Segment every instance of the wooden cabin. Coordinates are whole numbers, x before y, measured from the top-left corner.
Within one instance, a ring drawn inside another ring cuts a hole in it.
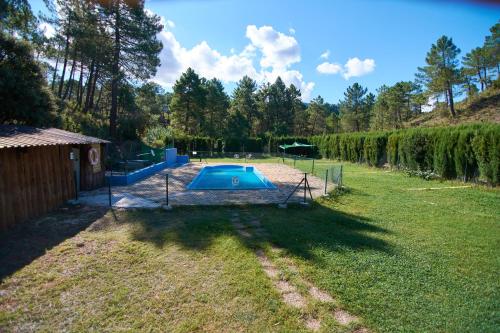
[[[53,128],[44,129],[26,126],[8,125],[0,125],[0,230],[39,216],[56,208],[70,199],[74,199],[80,190],[91,190],[104,186],[105,180],[105,146],[109,141]]]

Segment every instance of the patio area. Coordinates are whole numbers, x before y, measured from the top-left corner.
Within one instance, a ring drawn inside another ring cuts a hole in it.
[[[286,165],[274,163],[237,163],[238,165],[247,166],[253,165],[275,185],[278,189],[240,190],[188,190],[187,186],[204,166],[220,165],[229,163],[198,163],[194,162],[175,168],[168,168],[132,185],[112,187],[112,202],[114,207],[131,208],[152,208],[159,207],[166,203],[166,175],[169,174],[169,204],[173,206],[206,205],[233,205],[256,204],[278,204],[284,202],[303,177],[305,173]],[[98,190],[82,193],[80,201],[85,204],[99,206],[109,205],[108,188],[102,188]],[[313,198],[323,195],[325,190],[325,181],[312,175],[307,176]],[[303,200],[303,185],[300,189],[295,192],[288,202],[299,202]],[[328,191],[332,190],[334,185],[328,184]],[[309,193],[306,194],[309,200]]]

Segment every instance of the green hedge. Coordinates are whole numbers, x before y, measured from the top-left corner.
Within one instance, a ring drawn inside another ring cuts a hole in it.
[[[367,164],[373,166],[381,166],[387,163],[393,167],[433,172],[446,179],[469,179],[477,177],[492,184],[498,184],[500,180],[500,124],[474,124],[449,127],[419,128],[386,132],[370,132],[327,135],[313,137],[310,141],[318,147],[320,153],[323,157]]]
[[[283,144],[291,144],[295,141],[308,144],[311,142],[309,137],[271,137],[263,138],[259,137],[240,139],[233,139],[229,138],[223,139],[215,139],[207,137],[185,136],[180,137],[175,137],[174,144],[181,154],[190,151],[205,151],[222,152],[222,148],[226,152],[242,152],[265,153],[279,153],[280,151],[278,147]],[[315,148],[295,152],[298,154],[314,156],[318,156],[318,150]],[[172,138],[166,138],[165,143],[166,147],[172,143]]]

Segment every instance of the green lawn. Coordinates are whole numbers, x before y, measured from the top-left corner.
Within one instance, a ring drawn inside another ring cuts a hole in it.
[[[417,190],[422,188],[457,187],[462,183],[426,181],[399,173],[346,164],[344,168],[344,183],[350,188],[343,195],[319,202],[309,209],[294,207],[283,210],[273,207],[244,207],[178,208],[171,212],[157,211],[118,211],[88,212],[83,208],[54,213],[40,223],[0,236],[0,277],[4,278],[0,285],[0,331],[32,331],[145,330],[179,332],[205,331],[294,332],[304,330],[304,317],[323,316],[338,306],[358,316],[362,325],[376,332],[498,332],[500,327],[500,190],[482,187]],[[284,304],[269,278],[264,273],[254,253],[254,248],[262,248],[278,266],[291,261],[299,272],[286,272],[285,278],[293,282],[299,278],[311,282],[335,297],[334,305],[313,304],[304,309],[295,309]],[[244,221],[258,218],[268,234],[264,237],[247,240],[238,235],[229,220],[236,211]],[[321,330],[327,332],[343,332],[355,330],[355,326],[343,327],[325,318]],[[315,167],[320,174],[331,162],[319,161]],[[271,251],[271,245],[285,250],[278,253]],[[307,169],[310,165],[299,162],[296,167]]]

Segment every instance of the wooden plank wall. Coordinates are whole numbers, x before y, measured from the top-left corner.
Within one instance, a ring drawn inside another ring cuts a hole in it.
[[[99,188],[105,185],[105,145],[101,143],[100,154],[100,158],[99,163],[101,163],[100,171],[94,173],[94,167],[89,163],[88,158],[88,151],[93,147],[90,145],[85,145],[81,146],[80,153],[80,190],[91,190]]]
[[[67,200],[75,197],[75,191],[72,162],[69,158],[71,146],[57,146],[22,148],[14,148],[0,149],[0,230],[5,229],[14,225],[39,216],[61,205]]]

